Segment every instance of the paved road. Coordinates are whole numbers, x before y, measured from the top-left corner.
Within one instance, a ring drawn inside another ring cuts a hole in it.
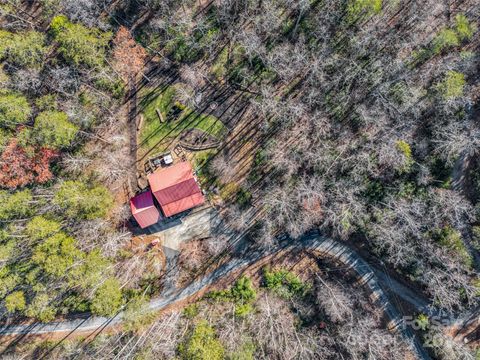
[[[375,266],[371,266],[376,275],[379,282],[382,286],[388,292],[393,294],[413,306],[418,313],[422,313],[426,314],[430,316],[439,316],[440,312],[435,308],[431,304],[431,303],[421,296],[416,292],[404,285],[387,274],[386,272]]]
[[[236,258],[200,279],[179,290],[172,290],[161,297],[151,300],[148,307],[152,310],[159,310],[177,302],[187,299],[222,278],[237,271],[252,265],[267,255],[283,250],[308,249],[330,256],[343,263],[347,268],[356,272],[363,283],[371,290],[374,301],[384,312],[390,320],[387,327],[397,331],[407,342],[411,344],[419,359],[430,359],[420,342],[411,329],[403,325],[403,318],[401,314],[389,300],[383,289],[374,269],[355,252],[346,246],[334,240],[318,235],[309,235],[291,245],[280,246],[274,251],[259,250],[250,252],[241,258]],[[37,323],[31,325],[21,324],[4,327],[0,329],[0,335],[43,334],[50,333],[79,332],[83,333],[93,331],[120,323],[122,319],[122,313],[112,318],[94,317],[64,321],[57,321],[43,324]]]

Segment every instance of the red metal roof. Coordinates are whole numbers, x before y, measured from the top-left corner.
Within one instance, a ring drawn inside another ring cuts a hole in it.
[[[200,191],[199,193],[195,193],[187,197],[182,198],[176,201],[169,203],[165,205],[162,205],[162,209],[166,217],[177,214],[202,204],[205,202],[203,195]]]
[[[148,179],[152,192],[154,193],[172,186],[177,185],[182,182],[193,178],[193,170],[189,162],[183,162],[164,168],[160,168],[152,174],[148,175]]]
[[[148,180],[153,193],[160,204],[164,215],[168,217],[179,213],[204,203],[204,198],[198,185],[193,176],[193,171],[189,162],[182,162],[172,166],[158,170],[152,174],[148,176]]]
[[[154,205],[151,191],[146,191],[130,199],[130,207],[133,215],[136,220],[142,229],[156,223],[161,219],[161,215],[157,209]]]
[[[178,200],[199,192],[200,190],[194,178],[189,179],[177,184],[161,190],[158,190],[155,195],[160,204],[168,204],[174,202]]]

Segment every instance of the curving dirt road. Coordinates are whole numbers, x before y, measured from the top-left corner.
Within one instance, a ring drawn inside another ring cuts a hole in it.
[[[420,341],[409,327],[405,326],[402,315],[390,301],[382,287],[381,282],[378,278],[374,269],[354,251],[342,244],[332,239],[326,238],[320,235],[310,235],[296,241],[294,245],[279,246],[276,250],[250,252],[243,258],[237,258],[221,266],[197,281],[180,290],[173,290],[156,299],[152,299],[149,304],[150,310],[160,310],[169,305],[186,300],[223,278],[237,271],[252,265],[266,256],[284,250],[292,250],[299,249],[312,250],[331,257],[343,263],[347,268],[356,272],[361,280],[371,291],[375,304],[381,308],[390,320],[388,324],[389,329],[396,331],[411,345],[419,359],[431,359],[422,346]],[[0,335],[36,335],[50,333],[70,333],[68,337],[75,332],[83,334],[90,331],[94,332],[118,324],[122,321],[122,313],[112,318],[96,317],[88,317],[65,321],[58,321],[42,324],[43,323],[10,325],[0,329]]]

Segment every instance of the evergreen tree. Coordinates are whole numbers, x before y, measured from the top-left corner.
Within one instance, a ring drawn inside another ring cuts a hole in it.
[[[120,308],[122,304],[122,295],[119,283],[115,278],[109,278],[99,287],[95,293],[91,306],[91,311],[95,314],[103,316],[111,316],[115,315]]]
[[[111,37],[111,33],[106,33],[94,28],[90,29],[78,23],[71,23],[66,16],[61,15],[53,18],[50,25],[50,29],[55,41],[59,44],[58,51],[67,62],[77,66],[84,65],[88,67],[92,67],[103,66],[105,61],[105,50]]]
[[[101,186],[90,187],[80,181],[65,181],[60,186],[54,196],[54,203],[64,209],[67,216],[74,218],[92,219],[105,216],[113,204],[113,200],[112,196],[105,187]]]
[[[32,135],[37,142],[42,146],[57,149],[67,147],[72,143],[78,131],[78,127],[70,122],[67,115],[63,112],[55,111],[46,111],[41,113],[36,117]]]
[[[24,124],[28,121],[31,114],[31,108],[26,98],[22,95],[17,93],[0,90],[0,126],[13,129],[20,124]]]

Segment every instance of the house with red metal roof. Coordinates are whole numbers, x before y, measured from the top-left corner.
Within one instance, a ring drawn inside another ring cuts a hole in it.
[[[160,168],[148,176],[148,180],[151,190],[161,207],[163,213],[167,218],[202,204],[206,202],[200,188],[196,181],[193,174],[193,170],[189,162],[184,161],[165,168]]]
[[[136,220],[141,228],[145,228],[158,222],[161,218],[161,216],[154,204],[152,194],[150,190],[142,193],[130,199],[130,207],[133,215]]]

